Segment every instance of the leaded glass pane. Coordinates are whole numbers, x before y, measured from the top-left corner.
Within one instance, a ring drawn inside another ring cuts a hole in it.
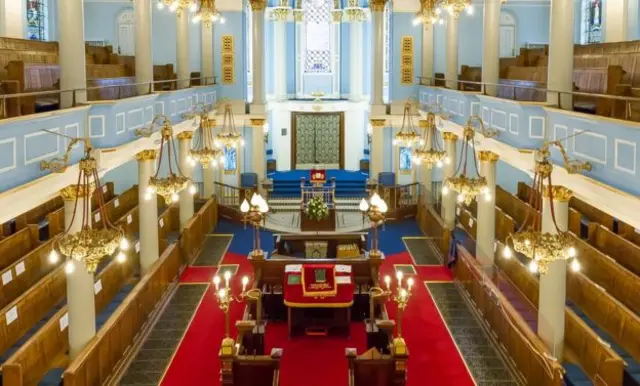
[[[331,13],[332,5],[330,0],[314,0],[305,2],[306,33],[305,72],[310,73],[331,73]]]
[[[40,40],[42,41],[47,40],[47,13],[46,0],[27,0],[27,35],[30,40]],[[17,0],[9,0],[12,1],[19,1]]]

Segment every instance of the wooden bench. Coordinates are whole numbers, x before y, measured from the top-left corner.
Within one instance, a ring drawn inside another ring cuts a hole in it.
[[[610,256],[620,264],[640,278],[640,246],[636,245],[632,242],[612,232],[600,224],[590,223],[588,227],[588,242],[597,249]]]
[[[63,207],[64,204],[61,196],[56,196],[56,197],[3,224],[2,225],[2,233],[3,235],[0,240],[4,237],[6,237],[24,228],[29,224],[37,225],[40,230],[48,226],[47,214]]]
[[[396,358],[392,355],[386,355],[382,354],[375,348],[371,348],[364,353],[358,356],[355,348],[347,348],[345,351],[348,363],[348,386],[368,386],[372,385],[381,386],[402,386],[406,384],[406,362],[408,355],[400,358]]]
[[[553,356],[540,339],[518,312],[502,294],[468,251],[461,247],[458,256],[458,261],[454,270],[455,277],[465,291],[479,313],[483,315],[485,320],[514,361],[518,369],[531,385],[550,386],[558,386],[563,385],[563,373],[562,366],[556,361],[550,360],[548,356]]]
[[[431,238],[438,247],[438,249],[443,257],[447,257],[451,240],[451,230],[447,228],[439,214],[437,214],[432,206],[422,201],[418,206],[418,213],[416,219],[421,230],[427,237]],[[443,258],[443,262],[448,259]]]
[[[37,226],[29,225],[27,227],[10,236],[0,240],[0,269],[4,270],[7,267],[40,245]]]
[[[174,69],[173,64],[167,64],[165,65],[153,65],[153,78],[155,82],[162,82],[154,85],[155,91],[159,91],[176,90],[176,82],[177,76]]]

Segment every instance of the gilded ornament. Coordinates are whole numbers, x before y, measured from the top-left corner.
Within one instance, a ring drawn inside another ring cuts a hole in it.
[[[493,152],[489,151],[479,151],[478,158],[481,162],[487,162],[494,163],[498,161],[499,159],[499,155]]]
[[[291,9],[281,8],[275,8],[277,9],[272,9],[270,13],[270,19],[277,22],[286,22],[288,18],[291,13]]]
[[[177,139],[182,140],[191,140],[193,137],[193,131],[183,131],[177,135]]]
[[[444,132],[443,131],[442,136],[444,140],[456,141],[460,138],[454,133],[450,132]]]
[[[572,196],[573,192],[569,189],[563,186],[552,186],[551,189],[554,201],[564,202],[568,202]],[[547,198],[549,197],[549,187],[545,186],[543,190],[543,196]]]
[[[265,10],[267,1],[265,0],[249,0],[251,5],[252,11],[263,11]]]
[[[60,194],[63,200],[67,200],[74,201],[77,199],[90,197],[95,189],[95,184],[91,182],[88,186],[83,184],[77,185],[70,185],[60,190]]]
[[[148,150],[143,150],[136,154],[136,160],[139,161],[146,161],[155,160],[157,156],[157,151],[153,149],[146,149]]]
[[[256,127],[263,128],[266,120],[267,119],[261,118],[250,118],[251,124],[251,126],[255,128]]]
[[[386,3],[389,0],[370,0],[369,7],[372,12],[383,12],[385,7]]]
[[[386,120],[384,119],[370,119],[370,120],[372,127],[384,127],[386,122]]]

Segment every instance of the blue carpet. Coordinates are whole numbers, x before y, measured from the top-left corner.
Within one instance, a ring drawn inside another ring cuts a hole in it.
[[[363,197],[367,195],[366,190],[366,180],[369,175],[358,171],[352,171],[332,169],[327,171],[327,182],[326,186],[330,185],[331,178],[336,178],[336,196],[341,197]],[[304,177],[308,185],[310,178],[310,170],[294,170],[292,171],[276,171],[267,175],[273,180],[273,191],[271,195],[275,197],[298,197],[301,195],[300,188],[300,178]]]
[[[378,228],[379,242],[379,249],[386,255],[390,255],[404,252],[406,251],[406,247],[401,237],[424,236],[415,220],[408,220],[397,223],[393,223],[385,224],[384,227]],[[372,237],[371,230],[369,230],[368,241],[368,247],[370,250]]]
[[[215,233],[232,234],[234,235],[227,252],[243,255],[248,255],[253,249],[253,230],[249,227],[245,228],[243,224],[235,223],[221,218],[218,223],[214,231]],[[260,240],[262,250],[266,251],[270,256],[275,247],[274,248],[273,232],[269,231],[261,230],[260,234],[261,234]]]

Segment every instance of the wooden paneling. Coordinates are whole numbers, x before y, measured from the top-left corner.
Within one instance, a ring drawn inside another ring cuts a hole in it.
[[[12,264],[19,259],[34,249],[40,244],[38,234],[38,226],[30,225],[12,235],[1,240],[0,243],[0,269],[5,270],[3,269]]]

